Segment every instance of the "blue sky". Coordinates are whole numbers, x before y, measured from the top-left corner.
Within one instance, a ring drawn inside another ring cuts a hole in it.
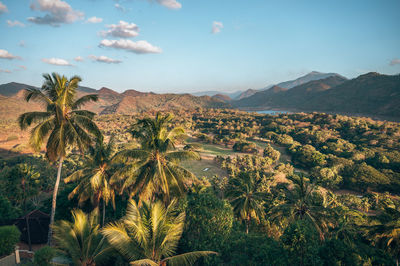
[[[56,72],[70,76],[77,74],[83,78],[82,85],[97,88],[105,86],[121,92],[127,89],[160,92],[190,92],[210,90],[230,91],[264,87],[268,85],[295,78],[314,70],[322,72],[335,72],[350,78],[372,71],[388,74],[400,74],[400,0],[324,1],[216,0],[0,0],[0,84],[15,81],[39,86],[42,82],[42,73]]]

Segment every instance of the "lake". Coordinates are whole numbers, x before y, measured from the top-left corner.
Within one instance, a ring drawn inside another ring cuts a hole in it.
[[[255,111],[258,113],[262,114],[266,114],[275,115],[285,113],[291,113],[290,111],[282,110],[263,110],[259,111]]]

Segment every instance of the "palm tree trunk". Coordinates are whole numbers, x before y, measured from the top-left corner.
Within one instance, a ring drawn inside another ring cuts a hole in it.
[[[251,217],[249,214],[246,220],[246,234],[250,233],[249,232],[249,226]]]
[[[53,191],[52,205],[51,212],[49,228],[48,235],[48,245],[51,246],[52,236],[52,227],[54,223],[55,212],[56,208],[56,203],[59,185],[61,177],[61,173],[63,161],[63,159],[64,158],[60,157],[59,162],[57,176],[55,185]]]
[[[103,199],[102,203],[103,205],[102,208],[103,206],[102,215],[102,227],[104,227],[105,223],[105,211],[106,213],[105,206],[105,201]]]

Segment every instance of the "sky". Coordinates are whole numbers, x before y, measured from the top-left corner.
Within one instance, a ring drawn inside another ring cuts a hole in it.
[[[121,92],[128,89],[143,91],[183,93],[213,90],[228,91],[263,88],[269,85],[293,79],[312,71],[333,72],[352,78],[371,71],[387,74],[400,74],[400,0],[394,0],[314,0],[130,0],[0,0],[0,83],[17,82],[40,86],[43,81],[42,74],[56,72],[68,76],[79,75],[83,80],[81,85],[96,88],[107,87]]]

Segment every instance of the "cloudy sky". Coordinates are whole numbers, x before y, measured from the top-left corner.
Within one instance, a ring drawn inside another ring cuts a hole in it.
[[[370,71],[391,74],[400,73],[400,1],[352,0],[313,1],[309,0],[276,1],[262,0],[8,0],[0,0],[0,84],[13,81],[39,86],[42,82],[42,73],[57,72],[69,76],[77,74],[83,78],[82,85],[97,88],[104,86],[120,91],[131,89],[160,92],[190,92],[208,90],[228,91],[251,88],[261,88],[271,84],[295,78],[310,71],[335,72],[351,78]]]

